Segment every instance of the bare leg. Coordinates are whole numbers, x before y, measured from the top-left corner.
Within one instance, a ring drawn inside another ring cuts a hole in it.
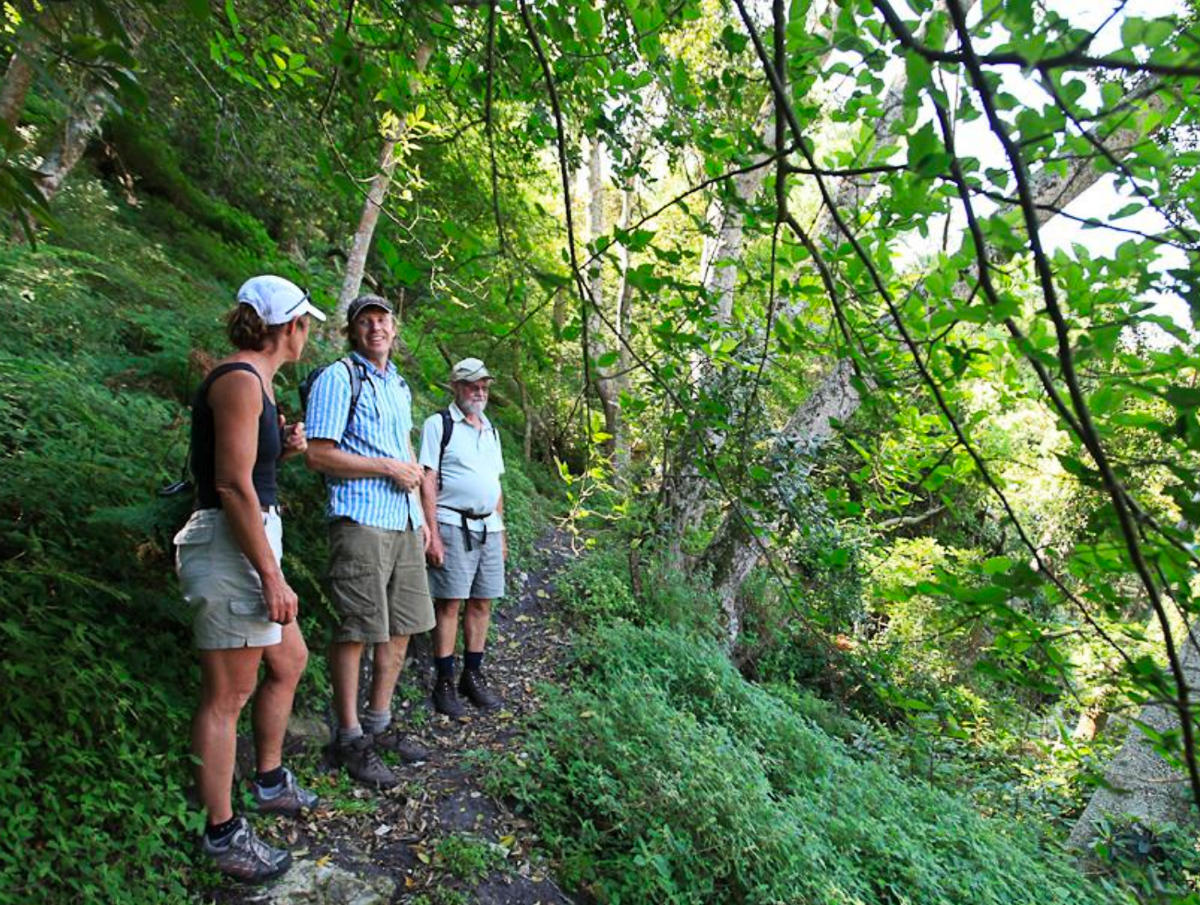
[[[340,728],[347,729],[358,726],[357,702],[360,660],[364,646],[363,642],[337,642],[332,645],[329,660],[335,717]]]
[[[297,623],[293,622],[283,627],[281,643],[265,648],[263,655],[266,666],[265,676],[254,697],[252,716],[258,770],[263,773],[281,765],[283,743],[296,689],[307,662],[308,650]]]
[[[192,722],[192,752],[200,762],[197,768],[197,783],[200,800],[207,812],[209,825],[225,822],[233,817],[231,798],[236,746],[236,727],[240,711],[253,693],[264,648],[238,648],[199,651],[202,679],[201,701]]]
[[[393,636],[388,642],[376,644],[374,650],[374,662],[369,701],[369,708],[380,712],[390,710],[393,693],[404,662],[409,636]]]
[[[451,656],[454,652],[458,628],[458,620],[461,600],[455,599],[436,599],[435,606],[436,624],[434,630],[434,656],[438,658]]]
[[[485,646],[490,622],[491,606],[491,599],[470,598],[463,619],[464,650],[472,652],[482,652]]]

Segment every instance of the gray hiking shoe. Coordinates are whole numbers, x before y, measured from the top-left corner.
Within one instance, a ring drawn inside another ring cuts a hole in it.
[[[377,748],[396,753],[406,764],[414,764],[426,761],[431,755],[431,751],[393,726],[383,732],[374,736],[374,743]]]
[[[351,777],[361,783],[381,789],[391,788],[399,784],[399,779],[381,759],[375,747],[372,735],[364,735],[346,744],[334,743],[333,748],[334,758],[338,765],[344,767]]]
[[[266,814],[281,814],[294,817],[303,810],[311,810],[320,802],[317,795],[299,785],[291,771],[284,768],[284,780],[281,789],[268,797],[255,781],[250,782],[251,792],[258,812]]]
[[[230,877],[249,884],[263,883],[277,878],[288,870],[292,861],[290,853],[285,850],[271,848],[259,839],[244,817],[240,817],[232,837],[222,846],[214,846],[205,834],[202,845],[203,851],[213,860],[218,870]]]

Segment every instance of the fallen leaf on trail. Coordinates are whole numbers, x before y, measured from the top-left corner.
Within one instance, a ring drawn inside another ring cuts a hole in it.
[[[521,623],[525,623],[533,621],[533,617],[523,614],[516,617],[516,621]]]
[[[515,846],[516,840],[515,835],[508,835],[503,837],[499,840],[499,844],[506,849],[510,850]]]
[[[316,866],[319,868],[324,867],[330,863],[331,857],[330,855],[326,855],[316,860]]]
[[[383,837],[392,831],[392,827],[387,824],[383,824],[375,829],[374,834],[378,837]]]
[[[594,718],[596,715],[595,711],[588,710],[580,713],[580,718],[587,719]]]

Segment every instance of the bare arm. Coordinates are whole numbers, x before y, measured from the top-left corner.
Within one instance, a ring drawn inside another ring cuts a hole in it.
[[[275,622],[286,624],[297,618],[298,598],[287,583],[271,549],[263,524],[261,507],[253,484],[252,473],[257,455],[258,422],[262,412],[261,386],[257,377],[249,372],[235,371],[224,376],[211,385],[207,399],[214,416],[215,440],[215,487],[232,534],[242,551],[261,578],[268,617]]]
[[[429,530],[428,535],[428,547],[426,551],[427,557],[430,563],[435,566],[441,566],[444,560],[444,550],[437,525],[436,509],[438,492],[437,487],[437,470],[425,468],[421,483],[421,501],[426,524]]]
[[[327,439],[310,439],[304,456],[307,466],[329,477],[345,479],[377,477],[389,478],[406,491],[417,489],[421,481],[421,467],[415,463],[380,457],[365,457],[338,448],[334,440]]]

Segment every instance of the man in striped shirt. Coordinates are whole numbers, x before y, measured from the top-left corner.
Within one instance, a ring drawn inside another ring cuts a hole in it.
[[[436,624],[423,561],[429,541],[417,492],[423,475],[410,446],[412,392],[389,359],[397,331],[389,302],[379,296],[363,295],[350,304],[346,332],[352,350],[348,358],[324,368],[311,389],[306,415],[308,438],[307,464],[327,477],[330,550],[329,585],[340,618],[329,657],[337,730],[333,746],[334,758],[357,781],[383,789],[396,785],[400,780],[377,753],[380,746],[396,752],[407,762],[423,761],[430,752],[391,728],[391,701],[411,635],[429,630]],[[367,708],[360,722],[357,707],[360,659],[365,645],[374,645],[374,666]]]

